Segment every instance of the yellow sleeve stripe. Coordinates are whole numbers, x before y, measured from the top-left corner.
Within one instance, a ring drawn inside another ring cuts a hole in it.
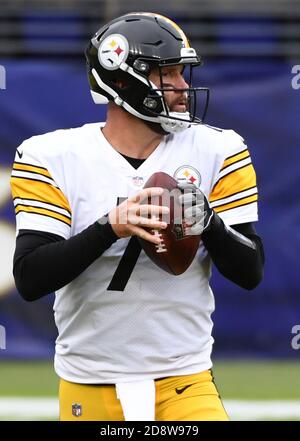
[[[223,212],[228,210],[246,205],[256,202],[258,199],[258,195],[256,194],[249,197],[243,198],[239,200],[236,200],[233,202],[216,207],[213,209],[218,213]]]
[[[228,197],[233,194],[236,194],[256,186],[256,176],[255,171],[251,163],[240,168],[236,169],[222,177],[215,185],[211,193],[210,197],[210,201],[212,202]]]
[[[65,216],[53,211],[49,210],[50,209],[45,209],[34,207],[19,204],[15,208],[16,215],[21,212],[23,212],[40,215],[46,216],[60,221],[70,226],[71,226],[71,220]]]
[[[38,201],[55,205],[66,210],[71,213],[71,209],[68,200],[59,188],[55,187],[48,183],[41,181],[32,179],[12,177],[11,182],[12,194],[13,198],[28,199],[38,200]]]
[[[219,205],[223,205],[236,200],[256,194],[257,194],[257,186],[253,186],[253,187],[238,192],[229,194],[227,197],[219,199],[214,201],[210,201],[211,207],[213,208]]]
[[[30,172],[40,174],[47,177],[52,178],[50,174],[46,168],[30,165],[30,164],[15,162],[13,166],[13,170],[16,170]]]
[[[225,160],[223,165],[221,169],[222,170],[232,164],[246,158],[250,156],[248,149],[246,149],[241,152],[236,154],[229,157]]]

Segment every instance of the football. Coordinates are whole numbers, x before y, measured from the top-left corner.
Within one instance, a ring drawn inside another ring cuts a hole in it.
[[[168,206],[170,211],[168,215],[164,215],[160,216],[160,220],[166,221],[168,225],[166,229],[151,229],[152,234],[160,235],[161,239],[161,244],[157,245],[143,239],[139,238],[142,247],[145,252],[152,261],[161,268],[171,274],[176,275],[182,274],[188,269],[194,258],[199,247],[201,235],[185,235],[186,230],[183,215],[183,208],[177,199],[181,192],[177,186],[177,181],[172,177],[166,173],[162,172],[157,172],[150,177],[143,188],[156,187],[160,187],[164,189],[163,195],[149,198],[145,203],[156,205],[163,205]]]

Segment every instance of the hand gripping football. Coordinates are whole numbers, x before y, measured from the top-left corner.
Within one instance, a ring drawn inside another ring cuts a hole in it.
[[[152,234],[160,235],[161,239],[161,244],[157,245],[143,239],[139,238],[141,244],[144,251],[153,262],[161,268],[171,274],[176,275],[184,273],[193,261],[199,246],[201,235],[186,235],[186,230],[183,215],[183,206],[178,202],[178,197],[181,193],[177,186],[177,181],[169,175],[163,172],[157,172],[150,177],[143,188],[156,187],[160,187],[164,189],[163,195],[149,198],[145,203],[156,205],[164,205],[168,206],[170,211],[168,215],[163,215],[159,218],[168,223],[167,228],[159,230],[155,229],[151,230]]]

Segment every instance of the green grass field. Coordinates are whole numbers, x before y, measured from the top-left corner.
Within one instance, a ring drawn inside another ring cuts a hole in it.
[[[264,361],[260,362],[248,361],[216,361],[214,367],[214,375],[217,386],[222,397],[233,399],[300,399],[300,362],[276,362]],[[0,366],[0,395],[5,396],[56,396],[58,388],[58,379],[55,373],[51,362],[9,362],[1,361]]]
[[[283,407],[289,402],[296,403],[300,406],[300,362],[264,361],[215,361],[214,370],[214,377],[221,396],[225,402],[235,400],[243,402],[257,402],[265,400],[271,400]],[[24,404],[27,398],[32,397],[40,398],[47,397],[58,398],[58,379],[55,373],[51,362],[9,362],[1,361],[0,366],[0,398],[12,397],[24,397]],[[289,418],[287,413],[286,419],[300,419],[300,413],[298,418],[294,411],[293,417]]]
[[[293,399],[294,400],[300,400],[300,359],[299,362],[264,361],[258,362],[253,361],[215,362],[214,373],[217,386],[222,397],[226,398],[235,399],[262,400],[262,399],[279,400]]]

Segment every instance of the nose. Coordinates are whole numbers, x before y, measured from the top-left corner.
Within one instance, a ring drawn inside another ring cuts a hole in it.
[[[185,89],[189,87],[184,78],[182,74],[180,73],[179,72],[176,78],[175,85],[176,90],[177,89]]]

